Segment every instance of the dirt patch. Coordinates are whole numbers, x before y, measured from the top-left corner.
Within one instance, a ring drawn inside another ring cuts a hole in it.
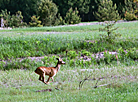
[[[45,89],[36,91],[37,92],[51,92],[53,90],[51,89]]]

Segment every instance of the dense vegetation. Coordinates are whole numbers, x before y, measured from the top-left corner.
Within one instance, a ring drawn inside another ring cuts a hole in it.
[[[110,0],[63,0],[65,1],[59,0],[30,0],[32,1],[26,0],[1,0],[0,3],[0,15],[1,19],[3,16],[4,20],[5,27],[23,27],[28,25],[26,24],[30,24],[27,26],[34,26],[38,27],[42,25],[45,26],[59,25],[80,23],[82,21],[92,21],[96,20],[103,21],[120,20],[120,19],[127,20],[137,20],[138,18],[138,11],[137,9],[138,1],[134,0],[124,0],[122,1]]]
[[[137,27],[137,22],[135,23],[129,23],[129,26],[124,23],[115,25],[119,27],[118,31],[113,32],[113,36],[112,34],[108,35],[108,39],[107,36],[103,33],[105,32],[100,32],[98,31],[100,27],[104,28],[103,27],[99,25],[91,26],[81,26],[67,27],[67,26],[60,28],[62,27],[42,27],[38,28],[18,29],[14,29],[10,31],[8,35],[2,32],[1,33],[0,44],[0,48],[1,52],[0,57],[1,60],[4,60],[4,62],[1,62],[1,66],[0,69],[11,69],[11,66],[16,69],[21,67],[22,68],[30,68],[30,66],[34,65],[34,67],[36,63],[32,62],[31,59],[27,59],[21,60],[24,62],[21,62],[19,58],[34,57],[38,57],[50,55],[52,58],[52,60],[46,57],[41,61],[50,60],[49,63],[52,63],[56,56],[52,56],[49,54],[54,54],[62,56],[67,58],[70,62],[69,61],[69,66],[78,66],[80,65],[85,66],[101,64],[110,64],[115,62],[119,60],[122,63],[131,64],[135,63],[136,60],[137,62],[138,54],[137,50],[138,48]],[[61,34],[57,32],[57,34],[43,34],[44,32],[41,34],[37,34],[37,31],[60,31],[65,33]],[[105,53],[106,58],[102,59],[97,59],[92,55],[98,53],[101,52]],[[83,60],[80,60],[81,55],[85,55],[92,59],[92,60],[83,62]],[[108,52],[112,52],[110,51],[115,52],[114,51],[118,53],[118,59],[114,56],[116,55],[110,55]],[[119,37],[117,37],[114,33],[117,32],[121,34],[123,36]],[[36,34],[32,34],[34,29],[36,32]],[[28,62],[31,64],[25,64],[24,66],[24,63],[28,63]],[[67,32],[65,31],[74,31],[72,32]],[[81,30],[81,33],[77,32]],[[17,34],[16,32],[21,32]],[[106,54],[105,51],[108,51]],[[99,35],[103,35],[102,37]],[[116,39],[114,36],[115,35]]]
[[[138,22],[129,22],[125,23],[117,23],[113,29],[119,28],[113,32],[109,30],[110,33],[108,33],[108,28],[113,27],[109,25],[105,26],[98,25],[76,26],[68,26],[46,27],[21,28],[17,28],[10,30],[1,30],[0,33],[0,84],[0,101],[40,101],[60,101],[58,102],[65,101],[69,102],[84,101],[108,101],[112,102],[117,101],[138,101],[137,97],[138,95],[138,69],[137,71],[138,65],[137,63],[138,59],[138,28]],[[67,63],[62,67],[54,78],[56,80],[48,85],[43,84],[42,82],[38,81],[38,75],[35,74],[34,71],[38,66],[55,66],[56,62],[56,57],[60,57]],[[79,84],[83,79],[87,79],[79,91]],[[104,54],[104,58],[96,58],[95,54],[96,55],[100,53]],[[112,36],[118,33],[122,36],[111,40]],[[111,51],[116,52],[116,55],[110,54]],[[49,33],[46,31],[51,31]],[[97,85],[97,87],[94,86]]]
[[[133,22],[117,23],[115,22],[121,19],[130,21],[131,20],[138,20],[138,0],[68,0],[0,0],[0,17],[4,19],[4,27],[11,27],[14,29],[6,30],[0,30],[0,97],[0,101],[7,102],[23,101],[27,102],[38,101],[44,102],[48,101],[53,102],[82,102],[88,102],[92,101],[97,102],[103,102],[110,101],[108,102],[123,101],[130,102],[132,101],[137,102],[138,100],[138,50],[138,21]],[[38,80],[38,76],[34,72],[35,69],[40,66],[56,66],[56,57],[61,57],[66,63],[66,65],[62,66],[54,78],[56,80],[48,85],[44,84]],[[77,26],[73,25],[68,27],[68,24],[74,24],[79,23],[82,21],[93,21],[91,20],[106,21],[99,23],[101,25],[86,25],[82,23]],[[65,26],[54,26],[56,25],[67,25]]]

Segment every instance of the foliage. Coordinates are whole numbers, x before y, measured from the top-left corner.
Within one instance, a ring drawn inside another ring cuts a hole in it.
[[[23,19],[22,12],[20,11],[16,12],[16,14],[15,15],[11,15],[10,12],[9,12],[6,10],[3,11],[2,9],[2,13],[1,13],[4,19],[4,23],[5,27],[14,27],[12,28],[16,27],[20,27],[28,25],[24,22],[23,23]]]
[[[7,9],[7,11],[11,13],[11,15],[15,14],[17,11],[21,11],[23,14],[23,18],[24,16],[23,21],[29,23],[30,19],[32,15],[36,15],[36,12],[38,7],[37,6],[37,2],[40,2],[40,0],[0,0],[0,10],[4,10]]]
[[[118,28],[119,27],[114,28],[114,26],[116,23],[116,21],[105,21],[107,22],[103,22],[105,23],[101,25],[106,26],[104,28],[100,28],[99,31],[106,32],[106,35],[101,34],[101,38],[99,39],[106,41],[110,42],[110,43],[114,42],[114,41],[116,38],[121,36],[122,35],[115,32]]]
[[[7,27],[11,26],[10,21],[11,17],[10,12],[9,13],[6,9],[1,11],[1,16],[3,17],[4,21],[4,26]]]
[[[81,52],[83,55],[90,56],[92,54],[90,52],[86,50],[82,50]]]
[[[27,26],[27,25],[24,21],[23,23],[23,19],[22,12],[21,11],[17,11],[16,14],[11,16],[11,20],[10,23],[11,21],[11,26],[12,28],[16,27],[20,27]]]
[[[128,22],[129,21],[137,20],[138,18],[133,11],[129,12],[131,11],[127,12],[127,10],[125,14],[125,18]]]
[[[134,1],[135,0],[125,0],[124,3],[124,7],[122,11],[124,15],[126,12],[126,11],[129,12],[131,12],[137,9],[136,4]]]
[[[41,17],[37,16],[39,17],[33,16],[31,18],[31,22],[29,22],[30,26],[33,27],[42,27],[44,25],[41,25],[41,21],[38,19]]]
[[[137,59],[138,40],[137,35],[137,22],[129,23],[120,23],[115,25],[119,26],[119,31],[122,35],[122,37],[117,39],[112,43],[103,40],[99,40],[99,36],[98,29],[95,30],[91,30],[90,26],[94,29],[96,25],[84,26],[80,26],[72,27],[74,28],[73,32],[71,32],[67,34],[64,32],[60,32],[52,34],[49,34],[45,33],[45,29],[53,31],[68,31],[68,29],[72,29],[73,28],[67,25],[65,30],[64,27],[40,27],[36,28],[36,27],[21,29],[13,29],[9,31],[7,30],[5,34],[5,30],[0,32],[0,52],[1,50],[0,59],[0,69],[5,69],[3,70],[9,69],[12,67],[14,69],[22,68],[23,69],[29,69],[32,64],[32,68],[33,67],[37,65],[49,65],[47,66],[53,65],[53,57],[50,57],[50,55],[58,55],[64,58],[64,60],[70,61],[65,65],[67,65],[71,67],[85,67],[99,65],[106,64],[108,65],[117,64],[117,60],[115,56],[108,53],[104,53],[106,50],[110,52],[111,51],[119,53],[118,56],[118,60],[122,63],[129,65],[136,63]],[[43,56],[48,56],[43,59],[35,63],[31,61],[20,62],[19,58],[24,59],[24,58],[28,59],[31,57],[41,57]],[[97,59],[96,55],[102,52],[103,52],[105,58],[103,59]],[[83,27],[84,27],[87,32],[78,32],[78,31],[82,30]],[[125,50],[127,50],[128,54],[124,53]],[[99,28],[100,25],[97,25],[97,28]],[[66,54],[65,55],[66,51],[70,52]],[[6,64],[5,60],[6,62],[7,60],[7,66]],[[19,65],[23,67],[21,67],[17,66]],[[32,32],[35,31],[35,34]],[[83,57],[82,55],[84,55],[84,59]],[[78,33],[76,33],[77,30]],[[93,31],[93,33],[90,32]],[[135,50],[132,49],[135,48]]]
[[[40,0],[42,1],[38,3],[38,8],[37,15],[41,16],[40,17],[40,21],[41,20],[43,25],[45,26],[49,26],[54,25],[56,16],[58,11],[58,9],[55,3],[54,3],[50,0]]]
[[[67,54],[68,57],[72,59],[76,58],[78,55],[76,52],[77,51],[68,51]]]
[[[100,21],[108,21],[119,20],[120,18],[117,8],[116,4],[113,5],[113,4],[112,0],[101,0],[99,5],[98,12],[95,13],[95,15],[99,22]]]
[[[61,0],[53,0],[53,4],[54,2],[58,7],[58,13],[60,13],[63,19],[66,15],[66,14],[71,7],[74,8],[72,9],[78,8],[79,13],[81,20],[86,22],[87,21],[95,21],[97,20],[94,15],[95,12],[97,12],[99,5],[102,0]],[[35,15],[40,16],[38,15],[37,15],[38,7],[38,3],[39,3],[43,0],[0,0],[0,10],[5,10],[6,8],[8,12],[11,12],[11,15],[16,13],[17,11],[21,11],[24,18],[23,17],[23,21],[29,23],[31,21],[31,17],[34,15]],[[112,0],[114,5],[115,3],[117,7],[117,9],[121,18],[124,18],[124,15],[126,11],[128,12],[132,10],[131,8],[133,8],[135,10],[137,2],[133,0],[120,0],[122,1],[116,0]],[[57,24],[58,23],[54,24],[57,25]],[[55,19],[56,21],[56,18]]]
[[[79,14],[82,19],[84,19],[84,16],[89,13],[89,11],[91,4],[90,6],[91,1],[89,0],[61,0],[63,1],[59,0],[54,0],[52,1],[58,5],[59,12],[63,18],[64,16],[65,18],[67,11],[68,13],[68,11],[72,6],[72,9],[78,8]]]
[[[59,13],[58,16],[55,21],[55,24],[53,25],[65,25],[65,21],[62,17],[62,15],[61,17]]]
[[[136,2],[133,1],[135,0],[126,0],[124,1],[125,5],[122,11],[122,12],[124,15],[124,19],[129,20],[127,21],[137,20],[137,6]]]
[[[71,7],[66,14],[65,18],[65,22],[68,24],[76,24],[81,22],[81,19],[79,15],[78,17],[78,13],[79,13],[76,7],[74,11],[73,10]]]

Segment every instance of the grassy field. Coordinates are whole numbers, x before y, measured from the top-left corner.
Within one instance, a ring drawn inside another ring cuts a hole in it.
[[[116,40],[115,44],[110,44],[98,41],[100,32],[98,30],[101,25],[74,26],[56,27],[27,28],[18,28],[11,30],[4,30],[0,31],[0,94],[0,102],[38,102],[48,102],[46,101],[55,102],[122,102],[138,102],[138,68],[137,59],[138,53],[134,51],[128,51],[129,53],[125,55],[122,49],[128,50],[130,49],[134,49],[138,50],[138,22],[131,23],[122,23],[114,25],[120,28],[116,31],[122,34],[122,37]],[[62,56],[64,61],[68,64],[61,66],[60,70],[54,78],[56,80],[48,85],[46,85],[38,80],[38,75],[33,72],[37,67],[42,65],[51,66],[55,66],[56,62],[55,57]],[[93,60],[87,63],[85,62],[81,63],[79,60],[81,53],[86,53],[87,55],[103,51],[106,49],[109,51],[118,51],[119,55],[119,62],[114,59],[110,62],[107,56],[107,60],[108,64],[104,62],[99,64]],[[41,57],[46,56],[42,60],[37,62],[25,59],[21,62],[19,58],[37,57]],[[88,77],[90,74],[91,75],[83,84],[79,90],[79,82]],[[71,52],[66,55],[65,52],[66,50]],[[45,64],[41,62],[44,60]],[[55,32],[53,33],[47,33],[49,32]],[[93,87],[97,86],[97,88]]]
[[[55,77],[55,82],[51,83],[48,85],[43,84],[42,82],[38,81],[38,75],[36,75],[33,71],[23,70],[0,71],[1,75],[0,76],[1,80],[0,84],[1,84],[0,90],[0,94],[1,96],[0,101],[8,102],[11,101],[11,102],[18,101],[25,101],[29,102],[34,101],[34,102],[41,101],[43,102],[48,101],[55,102],[53,101],[59,102],[63,101],[68,102],[73,101],[71,102],[97,101],[103,102],[108,101],[112,102],[117,101],[128,101],[128,102],[132,101],[137,102],[138,88],[138,75],[138,71],[137,66],[130,66],[128,67],[120,65],[118,67],[116,66],[108,67],[106,66],[99,69],[95,68],[89,68],[94,70],[93,71],[89,71],[79,70],[81,68],[77,68],[74,70],[68,70],[67,66],[62,66],[62,71],[58,71],[60,72]],[[79,89],[79,81],[86,77],[91,74],[92,74],[90,78],[89,79],[97,78],[96,79],[96,80],[90,80],[85,82],[80,90]],[[99,77],[108,77],[110,78],[100,80],[98,83],[98,86],[101,85],[106,84],[110,84],[110,85],[98,87],[98,88],[92,88],[96,85],[96,81]],[[52,91],[50,92],[45,90],[52,89]],[[60,89],[58,90],[54,89],[56,88]]]

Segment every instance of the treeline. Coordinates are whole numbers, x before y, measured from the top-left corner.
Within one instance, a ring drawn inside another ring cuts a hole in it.
[[[14,19],[13,22],[17,21],[18,18],[15,19],[15,17],[20,15],[20,17],[18,21],[26,22],[26,24],[30,24],[32,26],[43,26],[56,25],[71,24],[78,23],[81,21],[97,21],[95,20],[103,21],[99,19],[101,15],[102,19],[103,17],[107,17],[113,12],[112,16],[107,19],[103,19],[104,20],[111,20],[109,19],[117,15],[118,17],[114,18],[117,19],[133,20],[137,19],[138,13],[138,0],[0,0],[0,16],[9,21],[6,21],[6,23],[9,22],[11,23],[6,25],[8,26],[12,25],[11,20],[12,19]],[[14,17],[11,16],[16,16]],[[109,11],[110,9],[110,13]]]

